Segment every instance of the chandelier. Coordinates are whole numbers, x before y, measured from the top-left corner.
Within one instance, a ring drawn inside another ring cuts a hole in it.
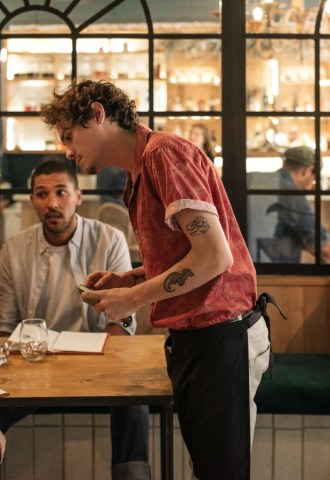
[[[310,7],[306,9],[304,0],[291,0],[290,4],[279,1],[273,0],[265,0],[256,2],[249,2],[247,6],[246,16],[247,24],[247,31],[250,33],[289,33],[305,34],[314,32],[318,13],[321,7],[323,8],[322,28],[326,28],[330,12],[330,0],[313,1],[309,2]]]

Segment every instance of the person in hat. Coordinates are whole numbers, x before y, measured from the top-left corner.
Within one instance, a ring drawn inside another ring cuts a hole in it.
[[[277,251],[269,254],[273,262],[282,263],[300,263],[302,251],[305,250],[313,254],[315,253],[315,243],[316,239],[315,230],[315,214],[305,195],[289,195],[281,194],[277,197],[277,201],[267,208],[267,214],[277,212],[277,223],[273,234],[274,238],[278,240]],[[279,188],[283,190],[313,190],[315,179],[315,153],[312,148],[305,146],[290,147],[284,152],[283,159],[283,167],[275,173],[277,181],[273,188]],[[330,262],[330,234],[324,226],[321,226],[321,256],[323,261],[327,263]]]

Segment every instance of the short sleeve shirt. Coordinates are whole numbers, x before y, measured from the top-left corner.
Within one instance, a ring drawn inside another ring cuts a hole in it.
[[[175,213],[187,208],[211,213],[218,216],[231,250],[234,260],[233,266],[225,272],[212,280],[188,293],[156,302],[152,309],[152,322],[155,327],[165,327],[176,329],[202,328],[234,317],[251,309],[256,299],[256,276],[254,266],[238,226],[218,172],[208,157],[190,142],[177,135],[161,132],[154,132],[141,124],[137,130],[137,140],[135,156],[135,168],[138,175],[134,185],[129,177],[123,198],[128,206],[130,216],[140,249],[147,279],[152,278],[169,269],[186,255],[190,249],[190,242],[180,229],[175,219]]]

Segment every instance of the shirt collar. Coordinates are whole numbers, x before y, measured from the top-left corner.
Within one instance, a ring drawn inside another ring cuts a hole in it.
[[[135,171],[138,178],[139,174],[140,176],[142,159],[144,150],[148,141],[148,136],[149,134],[152,130],[148,127],[142,124],[141,124],[137,127],[136,134],[136,141],[135,156],[134,163]]]
[[[135,181],[133,186],[132,178],[129,172],[127,172],[127,180],[125,188],[123,194],[123,201],[127,207],[131,196],[133,192],[134,186],[137,182],[141,172],[141,167],[143,155],[148,139],[149,133],[153,131],[148,127],[142,124],[139,124],[136,131],[136,142],[134,162],[134,169],[136,173]]]

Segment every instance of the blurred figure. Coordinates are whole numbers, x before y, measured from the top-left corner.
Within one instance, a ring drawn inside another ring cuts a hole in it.
[[[9,205],[10,201],[9,199],[3,198],[3,200],[0,196],[0,216],[1,216],[4,209]]]
[[[314,255],[315,251],[315,214],[308,201],[306,196],[290,195],[280,195],[277,202],[268,208],[269,213],[273,211],[278,212],[278,222],[275,229],[274,236],[275,238],[286,241],[288,261],[295,261],[300,262],[302,250],[306,250]],[[283,166],[278,172],[280,179],[280,188],[285,189],[311,190],[314,188],[315,176],[315,154],[314,150],[306,146],[288,148],[284,153],[283,162]],[[330,235],[324,226],[321,225],[321,257],[327,264],[330,260]]]
[[[108,202],[114,202],[124,206],[124,203],[122,199],[122,193],[125,187],[126,183],[126,171],[121,168],[113,166],[108,166],[98,172],[97,173],[97,188],[101,189],[105,189],[109,190],[109,195],[101,194],[101,203]],[[110,190],[121,190],[118,193],[110,192]]]
[[[315,214],[306,196],[302,195],[295,195],[279,194],[278,196],[270,195],[266,197],[252,195],[249,207],[250,215],[258,217],[258,222],[266,224],[274,214],[273,232],[268,233],[267,237],[273,237],[274,241],[270,242],[267,238],[263,238],[263,248],[270,259],[273,263],[300,263],[303,249],[315,255]],[[283,167],[275,172],[253,172],[248,174],[248,188],[259,188],[290,190],[313,190],[315,180],[315,151],[307,146],[289,147],[283,154]],[[325,227],[321,225],[321,257],[324,262],[330,262],[330,234]],[[262,203],[263,215],[267,214],[264,219],[260,216],[257,203]],[[249,220],[249,230],[253,229]],[[272,203],[268,202],[272,198]]]
[[[214,157],[212,153],[212,149],[209,131],[206,125],[197,123],[192,125],[189,135],[189,140],[193,143],[199,148],[206,153],[212,162],[214,161]]]
[[[0,195],[0,248],[4,240],[4,229],[5,231],[4,224],[4,219],[2,218],[3,214],[3,212],[8,205],[9,207],[10,201],[10,200],[4,197],[1,197]]]

